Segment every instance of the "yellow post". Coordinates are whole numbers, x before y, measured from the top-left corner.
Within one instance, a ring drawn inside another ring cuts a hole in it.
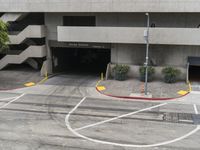
[[[45,78],[48,78],[48,74],[46,70],[45,74]]]
[[[101,75],[101,80],[104,80],[104,76],[102,72]]]

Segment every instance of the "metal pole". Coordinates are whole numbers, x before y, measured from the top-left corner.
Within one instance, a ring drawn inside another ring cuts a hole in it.
[[[148,59],[149,55],[149,30],[150,22],[149,24],[150,20],[149,13],[144,14],[147,16],[147,31],[146,46],[146,56],[145,69],[146,67],[145,74],[145,95],[149,94],[147,93],[148,91],[147,82],[148,84],[148,63],[149,57]]]

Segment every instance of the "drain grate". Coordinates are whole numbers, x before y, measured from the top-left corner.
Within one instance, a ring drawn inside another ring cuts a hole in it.
[[[179,113],[164,113],[163,116],[163,121],[175,123],[187,123],[192,124],[194,123],[193,119],[193,117],[194,119],[193,114]]]
[[[178,114],[176,113],[164,113],[163,116],[163,120],[167,122],[179,123],[177,122],[179,122],[178,118]]]
[[[193,121],[192,114],[190,114],[180,113],[182,114],[178,114],[179,120],[179,122],[187,123],[191,123],[192,125]]]

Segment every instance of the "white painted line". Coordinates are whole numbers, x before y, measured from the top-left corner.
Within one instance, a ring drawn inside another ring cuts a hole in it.
[[[69,123],[67,119],[66,124],[66,125],[71,132],[75,135],[89,141],[97,143],[110,145],[117,146],[125,147],[140,148],[146,148],[160,146],[170,144],[176,142],[177,142],[186,138],[190,136],[200,130],[200,126],[198,126],[193,130],[186,134],[180,137],[173,140],[163,142],[154,144],[140,145],[128,144],[118,143],[106,141],[103,141],[95,139],[90,138],[80,134],[71,128],[70,124]]]
[[[17,96],[13,97],[4,98],[0,99],[0,101],[4,100],[8,100],[13,99],[19,97]]]
[[[191,94],[200,94],[200,91],[191,91]]]
[[[159,107],[166,105],[168,103],[164,103],[157,105],[147,108],[146,108],[136,111],[130,113],[124,114],[120,116],[115,117],[113,118],[102,121],[92,124],[82,127],[74,129],[76,131],[77,131],[91,127],[99,125],[105,123],[118,119],[132,115],[145,111],[153,109]]]
[[[196,104],[193,104],[194,110],[196,115],[197,113],[198,115],[198,110]]]
[[[85,96],[75,107],[67,114],[69,115],[75,111],[79,106],[80,104],[81,106],[81,104],[86,98]]]
[[[178,121],[183,122],[193,123],[193,121],[191,120],[185,120],[183,119]]]
[[[1,106],[0,105],[0,109],[1,109],[7,106],[17,100],[25,95],[26,94],[21,94],[21,95],[12,100]]]
[[[82,135],[73,129],[72,128],[69,122],[69,118],[72,113],[78,108],[85,99],[83,99],[66,115],[65,119],[65,123],[68,129],[75,135],[86,140],[97,143],[110,145],[124,147],[140,148],[144,148],[160,146],[170,144],[176,142],[177,142],[186,138],[192,135],[198,131],[200,130],[200,126],[199,125],[194,129],[188,133],[184,135],[179,137],[172,140],[167,141],[159,143],[153,144],[142,145],[128,144],[118,143],[106,141],[102,141],[102,140],[95,139]],[[156,104],[155,108],[157,106]]]

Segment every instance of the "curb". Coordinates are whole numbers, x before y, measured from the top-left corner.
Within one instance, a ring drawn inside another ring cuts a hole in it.
[[[53,74],[48,76],[48,75],[34,85],[34,86],[40,84],[41,84],[47,81],[48,79],[53,77],[59,74],[58,72],[57,74]],[[18,90],[17,89],[29,88],[25,86],[23,87],[10,89],[0,89],[0,92],[3,91]]]
[[[189,89],[187,93],[178,97],[160,98],[154,98],[140,97],[125,96],[120,96],[108,94],[102,93],[98,88],[99,83],[103,80],[99,80],[97,83],[95,89],[96,87],[97,92],[98,92],[103,95],[105,96],[109,96],[110,97],[122,99],[135,100],[140,100],[155,101],[162,101],[171,100],[175,100],[183,97],[189,94],[191,91],[192,90],[190,82],[188,83]]]

